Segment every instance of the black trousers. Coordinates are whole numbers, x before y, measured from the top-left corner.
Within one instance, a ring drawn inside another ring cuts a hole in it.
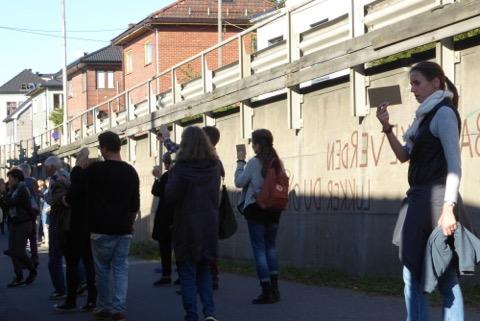
[[[15,273],[18,279],[22,279],[23,275],[22,270],[27,269],[34,272],[35,268],[31,260],[27,254],[26,249],[27,241],[32,231],[32,221],[22,223],[16,224],[10,224],[9,229],[9,234],[8,255],[11,257],[14,268]]]
[[[95,284],[95,272],[90,241],[87,237],[79,238],[67,234],[66,239],[66,247],[65,251],[66,269],[67,293],[67,303],[76,304],[77,290],[79,286],[79,268],[80,260],[82,260],[85,268],[86,278],[88,293],[87,302],[91,303],[95,303],[97,298],[97,292]]]
[[[171,240],[160,240],[159,243],[159,247],[161,260],[162,270],[162,276],[165,277],[171,277],[172,271],[172,244]]]

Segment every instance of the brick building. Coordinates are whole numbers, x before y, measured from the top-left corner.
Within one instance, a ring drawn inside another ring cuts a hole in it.
[[[122,51],[121,47],[109,45],[92,53],[87,54],[68,65],[67,69],[68,81],[68,117],[69,119],[87,110],[108,100],[124,90],[122,67]],[[121,108],[124,104],[118,100],[111,103],[114,110]],[[73,124],[76,130],[80,128],[80,120]],[[108,108],[105,104],[101,109],[107,111]],[[92,115],[88,117],[88,123],[91,123]]]
[[[130,26],[127,30],[112,40],[113,45],[123,46],[123,67],[125,88],[128,89],[140,83],[145,81],[176,64],[218,43],[217,23],[218,11],[218,0],[179,0],[152,14],[138,23]],[[223,34],[223,40],[240,32],[251,25],[250,19],[254,16],[275,8],[274,2],[267,0],[224,0],[222,8]],[[177,74],[179,82],[185,82],[200,75],[200,60],[183,67]],[[223,65],[238,60],[237,45],[233,43],[222,50]],[[135,90],[130,97],[130,101],[135,104],[145,100],[147,96],[147,87],[143,86]],[[207,56],[207,66],[209,70],[219,69],[217,53],[213,53]],[[170,89],[170,81],[167,77],[156,84],[156,94]]]

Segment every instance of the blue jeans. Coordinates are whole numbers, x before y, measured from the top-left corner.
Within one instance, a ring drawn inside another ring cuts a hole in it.
[[[185,262],[177,262],[177,265],[181,286],[183,305],[186,312],[185,321],[198,321],[197,306],[197,293],[199,294],[203,307],[203,313],[205,317],[214,316],[214,307],[212,283],[212,279],[208,262],[204,261],[196,263],[184,261]]]
[[[57,228],[55,223],[54,225],[54,220],[50,220],[52,221],[48,228],[49,242],[49,251],[48,249],[49,258],[48,267],[51,280],[56,293],[66,294],[64,271],[63,266],[63,257],[58,240],[57,233]]]
[[[443,308],[443,321],[464,321],[464,311],[463,298],[455,268],[448,268],[444,275],[440,277],[438,284],[438,288],[442,296]],[[415,276],[411,273],[407,267],[403,267],[403,277],[405,285],[405,289],[404,290],[407,314],[407,321],[429,321],[428,310],[428,302],[421,288],[420,283]]]
[[[92,252],[95,265],[96,279],[96,284],[98,292],[98,298],[97,307],[103,309],[110,310],[114,313],[124,313],[126,310],[126,302],[128,286],[128,257],[131,240],[131,235],[97,235],[91,239],[92,248]],[[110,284],[110,277],[113,273],[113,285]]]
[[[248,219],[248,226],[250,238],[258,276],[261,282],[270,282],[270,275],[278,275],[279,271],[279,267],[276,248],[276,239],[278,228],[278,224],[260,224]]]

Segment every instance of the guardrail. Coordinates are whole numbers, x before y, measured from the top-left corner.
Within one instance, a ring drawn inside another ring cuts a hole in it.
[[[165,108],[170,108],[179,102],[196,99],[200,96],[254,74],[261,73],[296,59],[292,52],[299,51],[298,57],[308,55],[353,37],[354,19],[358,19],[353,5],[351,10],[338,18],[328,21],[296,35],[291,33],[292,15],[299,7],[280,10],[271,16],[240,33],[179,63],[151,78],[130,88],[114,97],[71,118],[67,123],[66,138],[63,143],[61,126],[47,131],[27,142],[0,146],[0,163],[4,164],[10,160],[19,160],[21,155],[31,156],[62,143],[69,144]],[[430,10],[443,2],[452,2],[448,0],[384,0],[375,1],[360,8],[366,14],[361,16],[366,32],[378,29],[420,13]],[[285,23],[285,29],[284,40],[257,51],[255,40],[259,29],[279,19]],[[223,49],[231,50],[235,48],[234,54],[236,58],[225,65],[212,63]],[[140,92],[146,92],[145,98],[139,102],[133,99]],[[193,66],[193,75],[188,75],[184,68]],[[315,1],[304,1],[303,6]],[[23,149],[26,153],[19,153]]]

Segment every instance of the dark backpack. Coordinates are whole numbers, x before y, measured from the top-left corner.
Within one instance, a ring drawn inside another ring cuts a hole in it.
[[[275,168],[272,166],[273,160],[266,172],[264,183],[261,189],[256,198],[257,204],[263,209],[268,211],[277,212],[282,211],[287,209],[288,203],[289,182],[289,178],[286,173],[283,169],[277,172]]]

